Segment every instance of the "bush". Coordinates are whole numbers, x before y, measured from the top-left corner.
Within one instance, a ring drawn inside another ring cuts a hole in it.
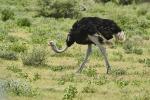
[[[145,61],[146,66],[149,67],[150,67],[150,59],[148,57]]]
[[[141,1],[142,0],[96,0],[94,1],[99,3],[100,2],[106,3],[111,1],[112,2],[116,3],[117,4],[128,5],[133,3],[137,3]]]
[[[67,75],[63,75],[59,80],[58,78],[58,84],[63,85],[67,82],[74,82],[75,79],[74,74],[65,74]]]
[[[41,15],[47,17],[52,17],[59,18],[63,17],[64,18],[76,18],[80,16],[81,15],[80,8],[78,5],[77,7],[78,3],[78,2],[73,0],[69,1],[71,0],[58,0],[54,1],[46,0],[39,0],[39,6],[40,8],[38,12],[40,16]]]
[[[7,36],[6,36],[5,40],[9,42],[17,42],[19,40],[18,37],[12,36],[13,35],[9,35]]]
[[[133,51],[133,53],[140,55],[144,54],[143,53],[143,49],[139,48],[134,48]]]
[[[71,85],[68,86],[70,87],[65,88],[65,89],[64,93],[65,91],[64,95],[63,100],[72,100],[76,95],[78,93],[76,87],[75,87]]]
[[[27,18],[21,18],[17,20],[17,25],[20,26],[25,26],[30,27],[31,25],[31,21]]]
[[[32,51],[33,52],[25,52],[24,55],[23,53],[21,58],[24,65],[31,65],[35,66],[44,65],[46,64],[46,60],[47,56],[45,55],[47,55],[46,51],[44,47],[39,47],[41,46],[37,47],[34,47]]]
[[[11,80],[7,82],[7,92],[13,93],[14,94],[18,96],[30,96],[31,97],[37,95],[38,93],[37,89],[32,88],[32,86],[28,83],[25,81],[15,80]]]
[[[97,90],[92,87],[87,86],[83,88],[82,93],[95,93],[96,91]]]
[[[6,31],[1,29],[0,32],[0,41],[3,41],[8,34]]]
[[[111,74],[116,76],[125,75],[127,74],[127,71],[123,69],[118,69],[120,68],[116,69],[113,69],[111,72]]]
[[[122,79],[118,79],[120,80],[116,80],[117,85],[121,88],[125,87],[125,86],[129,85],[129,81],[124,80]]]
[[[84,73],[85,74],[89,77],[95,77],[97,75],[96,70],[92,68],[89,68],[85,70]]]
[[[10,66],[9,67],[8,65],[7,70],[9,70],[15,73],[22,72],[22,69],[20,69],[17,67],[13,65]]]
[[[103,85],[107,83],[108,81],[107,77],[103,76],[101,77],[99,77],[95,82],[96,85]]]
[[[15,18],[14,17],[14,12],[9,8],[5,8],[7,9],[3,9],[1,12],[1,18],[3,21],[7,21],[7,20]]]
[[[126,40],[124,44],[123,45],[123,49],[126,51],[124,52],[129,54],[130,53],[136,53],[139,54],[137,53],[141,54],[144,52],[142,51],[144,50],[140,49],[140,45],[142,45],[143,41],[143,39],[139,36],[133,36],[135,37],[130,37],[130,39]],[[139,48],[139,49],[138,50],[138,48]]]
[[[12,51],[2,50],[0,50],[0,58],[2,58],[8,60],[17,60],[18,59],[17,55],[18,54]]]
[[[10,45],[9,49],[13,51],[17,52],[21,53],[19,52],[24,52],[28,49],[27,48],[26,44],[18,42],[15,43],[11,44],[13,45]]]

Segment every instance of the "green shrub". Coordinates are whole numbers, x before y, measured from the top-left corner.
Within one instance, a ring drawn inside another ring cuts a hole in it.
[[[18,59],[17,55],[18,54],[12,51],[2,50],[0,50],[0,58],[2,58],[8,60],[17,60]]]
[[[49,68],[53,71],[62,71],[63,70],[63,66],[52,66]]]
[[[27,96],[31,97],[37,95],[38,93],[37,89],[34,89],[30,84],[25,81],[15,80],[10,80],[9,82],[8,80],[7,87],[7,92],[12,93],[18,96]]]
[[[37,72],[36,74],[35,72],[33,80],[35,81],[41,79],[41,74],[40,76]]]
[[[141,7],[137,12],[138,17],[139,16],[143,16],[147,14],[148,10],[147,8],[143,7]]]
[[[145,61],[146,66],[149,67],[150,67],[150,59],[148,57]]]
[[[85,86],[87,87],[83,87],[82,93],[95,93],[96,91],[96,89],[90,86]]]
[[[80,16],[81,14],[79,5],[77,8],[77,6],[78,2],[73,0],[69,1],[71,0],[60,0],[62,1],[58,0],[53,1],[47,0],[39,0],[39,7],[40,7],[39,11],[39,15],[46,16],[44,17],[49,17],[62,18],[60,17],[69,18],[76,18]]]
[[[99,77],[95,82],[96,85],[103,85],[107,83],[108,81],[107,77],[103,76]]]
[[[7,70],[9,70],[15,73],[22,72],[22,69],[19,68],[13,65],[10,66],[9,67],[8,65]]]
[[[46,51],[44,47],[38,46],[39,47],[34,47],[32,51],[33,52],[27,52],[23,53],[21,58],[24,65],[30,65],[34,66],[45,65],[46,64],[46,60],[47,56],[45,55],[47,55]]]
[[[6,21],[10,19],[13,19],[14,15],[14,12],[9,8],[5,8],[7,9],[3,9],[1,12],[1,19],[4,21]]]
[[[0,32],[0,41],[3,41],[8,34],[6,31],[6,30],[1,29]]]
[[[28,49],[27,48],[26,44],[18,42],[17,42],[13,43],[13,44],[9,46],[9,49],[13,51],[17,52],[21,53],[19,52],[24,52]]]
[[[122,88],[126,86],[129,85],[129,81],[121,79],[117,80],[116,81],[117,87],[118,85],[121,89]]]
[[[74,82],[75,79],[74,74],[66,74],[62,76],[60,77],[62,78],[58,79],[58,84],[63,85],[67,82]]]
[[[66,89],[65,87],[63,100],[73,100],[74,97],[75,99],[75,97],[78,92],[76,88],[77,87],[75,87],[71,85],[69,85]]]
[[[110,2],[110,1],[115,3],[118,4],[126,5],[134,3],[137,3],[141,1],[142,0],[95,0],[95,2],[99,2],[97,3],[101,2],[105,3]]]
[[[113,69],[111,72],[111,74],[116,76],[125,75],[127,74],[127,71],[123,69],[119,68],[117,69]]]
[[[97,74],[95,69],[93,68],[87,68],[86,71],[85,69],[83,73],[89,77],[95,77]]]
[[[134,48],[133,51],[133,53],[140,55],[144,54],[143,53],[143,49],[141,48]]]
[[[9,42],[16,42],[20,39],[19,38],[11,35],[9,35],[5,37],[5,40]]]
[[[31,25],[31,21],[27,18],[21,18],[17,20],[17,25],[20,26],[25,26],[30,27]]]
[[[129,53],[128,54],[130,53],[134,53],[141,54],[144,52],[142,51],[144,50],[140,49],[140,45],[142,45],[143,41],[142,37],[138,36],[132,36],[134,37],[130,37],[130,39],[126,40],[124,44],[123,43],[123,48],[125,51],[125,53]],[[139,49],[138,50],[138,48],[139,48]]]

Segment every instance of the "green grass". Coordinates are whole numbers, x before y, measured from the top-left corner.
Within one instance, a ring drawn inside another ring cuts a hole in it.
[[[5,8],[10,8],[13,13],[13,18],[9,18],[5,21],[2,20],[3,15],[0,13],[0,79],[0,99],[2,95],[9,100],[60,100],[64,99],[83,100],[99,100],[100,97],[103,100],[150,100],[150,78],[149,80],[150,72],[150,12],[149,3],[127,5],[125,6],[115,4],[111,2],[106,3],[105,5],[100,3],[95,3],[91,0],[82,0],[79,4],[82,10],[85,6],[85,11],[81,10],[82,16],[95,16],[105,18],[109,18],[113,20],[118,23],[125,32],[128,40],[124,44],[118,43],[112,45],[114,46],[106,46],[109,59],[112,69],[111,73],[108,76],[106,73],[106,69],[104,61],[102,56],[99,52],[97,48],[93,45],[93,52],[88,63],[86,65],[84,71],[80,74],[75,73],[79,67],[79,66],[82,61],[87,48],[87,46],[74,44],[73,46],[68,49],[68,51],[61,54],[57,54],[52,51],[52,49],[46,44],[51,40],[55,41],[60,48],[64,46],[67,34],[72,25],[77,19],[65,18],[61,18],[57,19],[50,17],[46,17],[38,16],[38,12],[37,0],[0,0],[0,12]],[[9,85],[13,87],[7,86]]]

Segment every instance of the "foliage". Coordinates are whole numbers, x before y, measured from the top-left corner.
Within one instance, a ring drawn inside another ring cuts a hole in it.
[[[105,3],[110,2],[110,1],[115,3],[118,4],[126,5],[134,3],[137,3],[141,1],[142,0],[95,0],[95,2],[99,2],[97,3],[101,2]]]
[[[127,71],[123,69],[119,68],[115,69],[114,68],[111,72],[111,74],[116,76],[125,75],[127,74]]]
[[[63,85],[67,82],[74,82],[75,78],[74,74],[66,74],[62,76],[60,77],[62,78],[58,79],[58,84]]]
[[[34,47],[32,51],[33,52],[28,52],[30,51],[23,53],[21,58],[24,65],[30,65],[34,66],[45,65],[46,64],[46,60],[47,56],[46,57],[47,54],[44,48],[45,47],[39,46],[38,47]]]
[[[14,65],[10,65],[12,66],[8,66],[7,69],[8,70],[9,70],[15,73],[22,72],[22,69],[19,68]]]
[[[95,82],[96,85],[103,85],[107,83],[108,81],[107,77],[105,76],[102,76],[98,77],[98,78]]]
[[[95,69],[93,68],[87,68],[86,71],[85,69],[83,73],[89,77],[95,77],[97,74]]]
[[[9,49],[13,51],[21,53],[19,52],[25,52],[27,49],[27,47],[25,43],[17,42],[13,43],[13,44],[9,46]]]
[[[75,97],[78,92],[76,88],[77,87],[75,87],[71,85],[69,85],[66,89],[65,87],[63,100],[71,100]]]
[[[96,89],[90,86],[85,86],[87,87],[83,87],[82,93],[95,93],[96,91]]]
[[[25,26],[30,27],[31,25],[31,21],[27,18],[21,18],[17,20],[17,25],[20,26]]]
[[[122,88],[126,86],[129,85],[129,81],[127,81],[122,79],[118,79],[120,80],[116,80],[117,87],[118,85],[121,89]]]
[[[58,0],[54,1],[46,0],[39,0],[39,8],[40,6],[39,15],[41,15],[47,17],[52,17],[59,18],[63,17],[64,18],[76,18],[80,16],[81,15],[80,10],[77,6],[78,3],[76,1],[72,0],[73,1],[65,0],[60,0],[62,1]]]
[[[10,80],[9,82],[8,80],[7,87],[7,91],[14,94],[18,96],[29,96],[29,97],[37,95],[38,93],[37,89],[34,89],[30,84],[25,81],[17,80]]]
[[[15,18],[14,17],[14,13],[10,8],[6,8],[2,10],[1,13],[1,18],[3,21],[7,21],[7,20]]]
[[[17,53],[13,52],[14,51],[1,50],[0,51],[0,58],[2,58],[8,60],[17,60],[18,58]]]

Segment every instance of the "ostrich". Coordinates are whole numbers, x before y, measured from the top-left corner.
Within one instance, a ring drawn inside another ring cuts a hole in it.
[[[55,43],[52,41],[49,42],[49,46],[51,46],[53,51],[57,53],[61,53],[67,50],[67,48],[71,46],[75,41],[78,44],[84,45],[88,45],[87,52],[86,50],[86,55],[83,62],[81,63],[80,68],[76,71],[80,73],[83,69],[86,62],[87,62],[88,58],[90,55],[92,51],[92,44],[96,45],[98,47],[102,54],[104,58],[107,70],[107,75],[110,69],[111,71],[111,68],[109,62],[107,58],[106,49],[101,45],[104,43],[108,42],[108,40],[112,39],[114,34],[116,41],[124,41],[125,39],[125,35],[124,33],[118,25],[113,21],[109,19],[104,19],[96,17],[84,17],[80,20],[75,22],[70,30],[70,31],[67,36],[66,43],[66,47],[62,49],[58,49]]]

